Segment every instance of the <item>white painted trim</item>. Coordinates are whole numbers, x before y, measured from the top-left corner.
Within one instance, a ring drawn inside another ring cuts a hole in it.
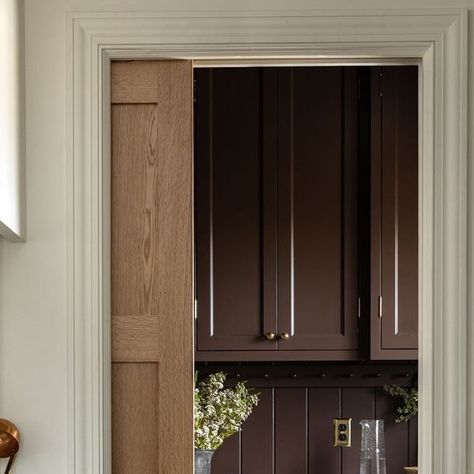
[[[109,137],[110,133],[108,64],[111,59],[182,58],[206,60],[281,60],[364,61],[371,63],[402,58],[421,61],[420,125],[420,371],[420,465],[424,474],[467,474],[466,380],[467,374],[466,341],[466,249],[467,77],[467,12],[463,10],[430,10],[395,11],[277,12],[227,13],[210,12],[174,13],[74,14],[67,19],[70,29],[69,113],[70,123],[69,172],[69,277],[70,435],[70,473],[110,474],[110,357],[109,184]]]

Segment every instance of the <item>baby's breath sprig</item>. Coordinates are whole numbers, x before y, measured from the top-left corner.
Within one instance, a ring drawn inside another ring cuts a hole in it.
[[[221,371],[210,375],[205,379],[196,384],[194,392],[194,413],[195,449],[215,450],[220,447],[226,438],[240,431],[242,424],[249,416],[259,400],[259,394],[254,394],[245,386],[245,382],[239,382],[235,387],[225,388],[226,375]]]

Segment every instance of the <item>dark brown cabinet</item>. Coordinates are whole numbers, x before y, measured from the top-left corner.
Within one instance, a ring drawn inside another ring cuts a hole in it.
[[[373,68],[372,73],[372,138],[371,161],[372,175],[371,250],[371,359],[416,359],[418,344],[418,71],[416,66]]]
[[[286,351],[319,351],[320,358],[331,359],[336,352],[339,357],[351,357],[350,351],[358,350],[357,285],[357,92],[357,70],[353,68],[328,67],[324,68],[282,68],[278,70],[278,243],[278,325],[274,332],[289,334],[289,338],[280,343],[279,349]]]
[[[196,286],[197,304],[196,361],[354,360],[369,357],[376,359],[413,359],[417,357],[418,225],[417,67],[388,67],[378,68],[335,67],[233,68],[196,69],[195,74]],[[369,92],[361,99],[361,90]]]
[[[203,70],[195,71],[196,88],[195,127],[196,221],[197,295],[199,316],[196,347],[200,351],[244,351],[276,349],[276,342],[269,342],[262,338],[264,325],[273,326],[276,313],[268,309],[272,297],[264,280],[271,278],[267,271],[271,257],[269,248],[264,245],[264,227],[271,222],[268,206],[271,199],[264,196],[276,191],[266,188],[272,179],[263,168],[273,160],[265,158],[275,154],[268,146],[274,147],[276,131],[272,125],[275,116],[274,105],[267,86],[273,71],[255,68]]]
[[[321,68],[278,68],[207,69],[196,71],[196,177],[197,295],[198,301],[197,360],[284,360],[353,359],[358,357],[357,271],[357,70],[343,67]]]

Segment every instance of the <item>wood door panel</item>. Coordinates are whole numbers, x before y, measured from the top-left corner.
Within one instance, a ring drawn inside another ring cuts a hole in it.
[[[271,295],[263,290],[264,268],[263,260],[264,192],[264,165],[267,172],[269,166],[264,164],[263,115],[269,98],[264,93],[262,85],[270,72],[257,68],[233,69],[196,70],[196,158],[197,192],[196,196],[197,286],[199,319],[198,323],[197,350],[259,350],[274,349],[275,345],[263,339],[266,298],[270,301]],[[266,264],[271,265],[267,254]],[[271,331],[276,331],[274,322]],[[271,317],[277,317],[274,311]]]
[[[279,331],[291,334],[290,340],[279,343],[279,350],[357,350],[357,257],[356,206],[357,188],[356,183],[357,137],[357,74],[355,69],[338,67],[322,68],[286,68],[279,70],[279,228],[278,232],[279,252]]]
[[[373,91],[372,120],[372,273],[372,358],[413,359],[417,357],[418,339],[418,71],[416,66],[380,67],[373,74],[373,82],[381,80],[382,95]],[[378,317],[378,296],[382,297],[382,318]]]
[[[111,221],[112,319],[112,348],[114,383],[112,392],[113,406],[113,472],[123,474],[141,472],[145,474],[193,474],[193,316],[192,193],[192,64],[187,61],[136,62],[112,63],[112,217]],[[133,436],[132,455],[126,442]]]
[[[150,474],[159,472],[159,455],[160,450],[159,429],[160,423],[159,408],[159,363],[113,363],[112,376],[112,391],[113,395],[112,412],[113,425],[112,423],[113,469],[114,474],[146,473]]]
[[[158,233],[156,181],[158,176],[157,155],[157,105],[116,104],[112,109],[113,133],[113,145],[112,162],[113,206],[118,212],[113,212],[111,237],[112,241],[112,315],[145,315],[158,314],[158,293],[153,291],[157,272],[157,239],[152,237]]]

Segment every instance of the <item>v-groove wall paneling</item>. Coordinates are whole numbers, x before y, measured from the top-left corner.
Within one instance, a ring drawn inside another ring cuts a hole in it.
[[[112,259],[112,388],[113,474],[193,474],[193,316],[192,195],[192,64],[188,61],[134,61],[112,63]]]
[[[260,394],[260,402],[244,425],[241,432],[225,441],[213,457],[212,474],[354,474],[359,473],[361,433],[359,422],[364,419],[384,419],[385,428],[387,474],[403,474],[405,466],[417,466],[417,417],[406,423],[395,423],[397,402],[383,390],[383,384],[397,384],[409,387],[416,377],[416,364],[409,362],[395,364],[391,363],[379,363],[375,365],[325,364],[281,364],[272,366],[252,365],[200,365],[199,374],[203,377],[219,369],[228,373],[228,382],[230,386],[242,379]],[[337,448],[333,446],[334,437],[333,418],[352,418],[352,442],[350,448]]]
[[[197,360],[350,360],[358,357],[357,218],[358,77],[356,68],[331,67],[319,68],[221,68],[196,70],[195,122],[197,282]]]

